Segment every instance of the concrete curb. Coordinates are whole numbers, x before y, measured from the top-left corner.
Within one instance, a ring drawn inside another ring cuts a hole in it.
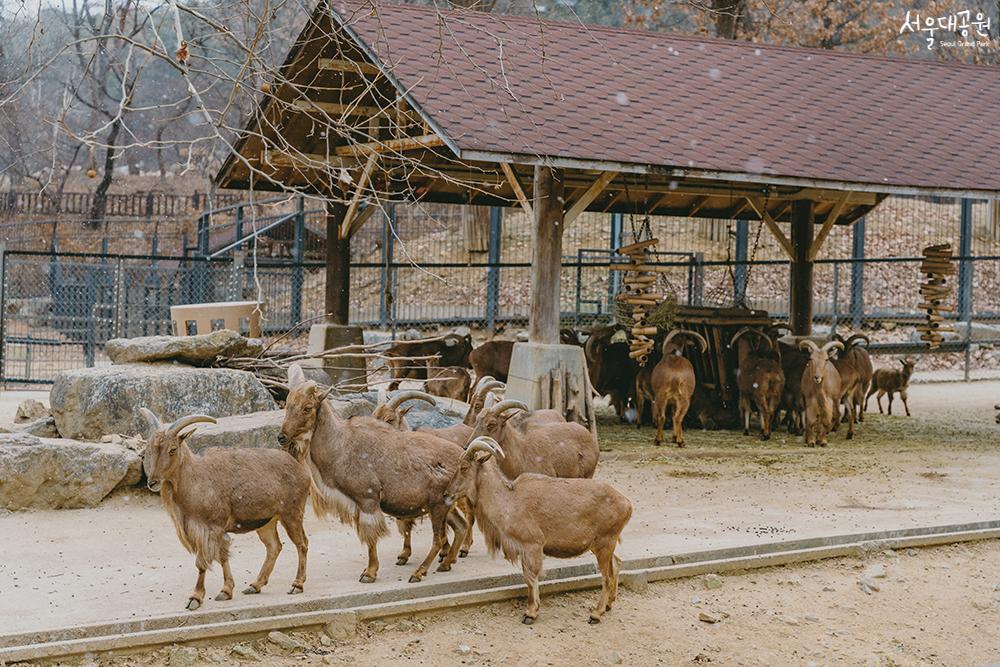
[[[233,610],[189,613],[0,636],[0,661],[15,662],[111,651],[127,651],[176,643],[255,635],[275,630],[319,628],[333,621],[361,621],[487,603],[521,597],[525,591],[521,575],[513,573],[369,594],[355,594]],[[754,569],[847,556],[858,556],[889,548],[922,547],[1000,538],[1000,520],[993,521],[849,534],[633,559],[622,562],[621,586],[631,590],[644,590],[649,582],[688,577],[707,573]],[[601,581],[591,564],[550,568],[541,586],[544,594],[599,588]]]

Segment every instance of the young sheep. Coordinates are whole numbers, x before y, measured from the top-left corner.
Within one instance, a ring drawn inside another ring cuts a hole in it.
[[[521,565],[529,596],[523,623],[532,624],[538,616],[540,601],[538,580],[542,570],[544,556],[571,558],[590,551],[595,555],[602,578],[602,591],[597,605],[590,613],[590,623],[598,623],[616,600],[620,560],[614,553],[633,507],[626,497],[605,482],[592,479],[564,479],[529,473],[510,480],[490,458],[504,459],[504,452],[494,439],[479,436],[469,445],[457,471],[447,490],[448,500],[467,498],[473,503],[480,528],[491,556],[501,549],[507,561]]]
[[[432,367],[428,369],[428,379],[424,384],[425,391],[433,395],[463,401],[468,400],[471,386],[471,377],[469,372],[466,368],[455,366],[447,367]]]
[[[801,379],[801,390],[805,406],[804,419],[804,434],[806,446],[827,446],[827,437],[829,432],[839,419],[839,400],[841,396],[841,379],[839,373],[831,360],[837,349],[843,349],[843,344],[837,341],[831,341],[820,347],[810,340],[801,340],[800,348],[809,352],[809,358]]]
[[[657,428],[655,446],[663,445],[663,433],[668,407],[673,406],[673,442],[680,447],[684,447],[683,421],[688,411],[696,386],[696,379],[693,365],[684,355],[685,347],[692,342],[697,342],[700,346],[703,354],[708,348],[708,342],[698,333],[677,328],[668,334],[662,344],[662,358],[648,374],[640,372],[636,378],[636,406],[638,414],[637,425],[641,422],[646,400],[653,400],[653,415]]]
[[[785,377],[779,350],[770,336],[758,330],[744,327],[733,336],[730,342],[730,348],[736,344],[738,352],[738,368],[737,379],[740,413],[744,428],[744,435],[750,435],[750,427],[752,408],[756,407],[760,420],[762,440],[769,440],[771,433],[772,425],[785,389]],[[748,334],[757,337],[756,345],[746,338]]]
[[[915,360],[909,357],[900,360],[903,369],[899,370],[884,368],[875,369],[871,386],[865,400],[865,411],[871,395],[877,393],[876,399],[880,413],[884,411],[881,402],[882,395],[888,394],[888,414],[891,415],[893,394],[898,392],[904,405],[906,415],[909,416],[907,388],[915,365]]]
[[[159,493],[183,546],[196,557],[198,580],[186,608],[192,611],[198,609],[204,600],[206,571],[215,560],[222,564],[224,585],[216,600],[231,600],[234,587],[228,556],[230,539],[227,534],[255,531],[266,548],[266,558],[256,579],[243,593],[258,594],[267,583],[281,548],[277,527],[279,521],[298,550],[298,570],[289,593],[301,593],[305,582],[308,542],[303,526],[304,509],[309,493],[309,474],[287,453],[272,449],[209,449],[202,455],[195,455],[185,442],[193,430],[183,430],[200,422],[215,423],[214,418],[198,415],[186,416],[166,426],[147,408],[139,408],[150,427],[149,441],[142,460],[148,488]]]

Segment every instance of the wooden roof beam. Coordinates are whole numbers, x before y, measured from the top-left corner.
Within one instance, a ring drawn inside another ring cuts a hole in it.
[[[343,117],[362,117],[366,118],[376,116],[387,111],[377,106],[362,106],[350,104],[343,104],[309,100],[310,99],[303,99],[293,101],[293,106],[299,111],[309,113],[324,113],[330,116]]]
[[[845,191],[837,202],[833,205],[824,222],[820,230],[811,243],[808,253],[808,258],[811,262],[815,260],[824,242],[839,218],[852,194],[850,191]]]
[[[709,200],[709,196],[699,196],[692,202],[692,206],[690,212],[688,213],[688,217],[694,217],[706,204]]]
[[[600,174],[590,186],[572,205],[564,215],[564,226],[570,225],[605,189],[610,183],[617,176],[617,172],[605,171]]]
[[[318,58],[317,65],[320,70],[372,75],[379,75],[381,72],[377,66],[368,62],[328,58]]]
[[[342,146],[336,147],[336,155],[341,156],[350,156],[361,154],[399,153],[412,150],[439,147],[444,145],[444,140],[435,134],[429,134],[416,137],[409,137]]]
[[[334,156],[315,153],[298,153],[286,151],[270,151],[261,159],[261,163],[282,168],[311,169],[316,170],[334,168],[353,169],[361,167],[361,163],[357,158]]]
[[[352,230],[354,217],[374,169],[379,157],[379,153],[375,152],[371,152],[367,162],[358,180],[355,191],[350,202],[341,225],[341,238],[350,238],[350,234]]]
[[[765,224],[790,259],[794,259],[794,252],[790,242],[781,229],[765,208],[763,201],[759,200],[755,201],[751,198],[746,198],[747,203],[758,215]]]
[[[515,172],[509,163],[503,162],[500,165],[508,183],[511,187],[515,196],[527,214],[530,220],[534,220],[534,215],[533,208],[518,180]]]

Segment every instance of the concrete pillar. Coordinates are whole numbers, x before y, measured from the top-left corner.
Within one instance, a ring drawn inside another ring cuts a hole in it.
[[[560,315],[560,279],[564,206],[564,183],[562,170],[536,165],[534,175],[534,200],[533,205],[535,216],[532,238],[532,261],[531,302],[529,318],[529,342],[555,344],[559,342]]]
[[[793,250],[793,257],[790,270],[789,324],[794,335],[803,336],[810,335],[812,330],[813,300],[813,274],[814,264],[809,258],[809,252],[814,236],[814,217],[813,202],[809,200],[798,200],[793,202],[791,217],[791,242]]]

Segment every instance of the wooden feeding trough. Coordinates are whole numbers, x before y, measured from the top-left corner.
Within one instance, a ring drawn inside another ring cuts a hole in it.
[[[952,256],[952,248],[949,243],[925,247],[922,253],[924,258],[919,269],[926,277],[926,282],[921,285],[920,294],[923,300],[918,307],[926,312],[927,322],[916,327],[921,333],[920,339],[927,342],[929,350],[937,349],[943,340],[943,333],[956,331],[947,321],[944,313],[952,311],[941,304],[949,297],[951,289],[947,282],[947,277],[956,274]]]

